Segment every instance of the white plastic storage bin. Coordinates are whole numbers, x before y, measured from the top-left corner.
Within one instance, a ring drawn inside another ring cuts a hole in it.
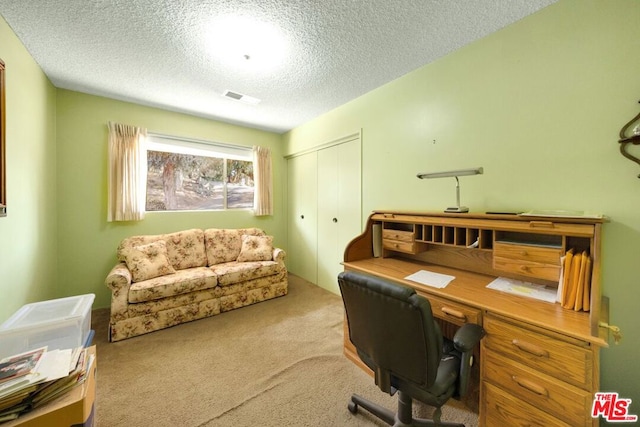
[[[83,346],[90,335],[91,327],[91,310],[95,294],[82,295],[39,302],[24,305],[0,326],[0,359],[9,356],[46,346],[50,350],[72,348]]]

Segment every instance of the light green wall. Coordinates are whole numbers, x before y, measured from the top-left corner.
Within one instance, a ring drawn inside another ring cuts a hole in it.
[[[366,216],[373,208],[439,210],[455,203],[455,179],[419,180],[415,175],[422,172],[484,166],[485,175],[460,178],[462,203],[478,213],[486,210],[573,209],[602,212],[612,219],[604,228],[603,251],[603,293],[611,298],[611,322],[621,327],[625,337],[621,344],[602,351],[602,390],[617,391],[624,397],[633,399],[634,414],[640,414],[640,371],[636,367],[640,350],[640,316],[637,305],[640,300],[640,181],[637,177],[640,167],[619,154],[618,134],[621,127],[640,111],[640,2],[635,0],[561,0],[560,2],[323,115],[285,135],[287,155],[363,128],[363,211]]]
[[[59,282],[62,289],[69,294],[96,293],[95,307],[109,307],[110,294],[104,283],[107,274],[116,262],[115,251],[118,244],[124,237],[139,234],[155,234],[193,228],[219,228],[258,227],[273,235],[275,245],[284,246],[286,232],[283,202],[283,179],[277,172],[285,168],[280,135],[109,99],[65,90],[57,90],[57,168],[58,250]],[[107,121],[129,124],[144,127],[153,132],[248,146],[257,145],[271,147],[274,171],[274,216],[256,217],[249,210],[194,212],[162,212],[148,213],[142,222],[107,223]]]
[[[1,16],[0,18],[0,58],[5,62],[6,104],[6,116],[7,196],[8,216],[0,219],[0,319],[1,323],[25,303],[49,298],[58,294],[56,272],[56,199],[55,102],[56,90]]]

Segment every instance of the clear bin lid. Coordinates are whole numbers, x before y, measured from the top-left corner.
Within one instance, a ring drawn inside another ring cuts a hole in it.
[[[10,329],[26,327],[48,322],[53,322],[83,315],[86,311],[90,309],[95,297],[94,293],[83,295],[63,298],[27,304],[22,307],[7,320],[0,325],[0,331]]]

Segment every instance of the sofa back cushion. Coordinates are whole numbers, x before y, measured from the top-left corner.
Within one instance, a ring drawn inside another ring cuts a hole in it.
[[[161,240],[166,242],[167,255],[174,269],[179,270],[195,267],[203,267],[207,265],[207,257],[204,244],[204,232],[200,229],[191,229],[173,233],[158,235],[148,235],[134,236],[124,239],[118,247],[117,252],[118,259],[125,262],[127,254],[134,247],[151,243]]]
[[[260,236],[264,236],[265,232],[257,228],[248,228],[246,229],[208,229],[204,231],[204,235],[206,254],[208,261],[208,265],[211,266],[226,262],[236,261],[241,250],[242,244],[242,235]]]
[[[207,260],[204,243],[204,233],[202,229],[192,229],[181,231],[164,235],[163,237],[167,244],[167,250],[169,258],[175,269],[180,270],[196,267],[205,267],[207,264]]]

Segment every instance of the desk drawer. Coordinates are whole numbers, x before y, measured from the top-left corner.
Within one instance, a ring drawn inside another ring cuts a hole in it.
[[[408,253],[413,254],[417,253],[416,244],[414,241],[413,243],[391,240],[383,239],[383,248],[395,251]]]
[[[559,281],[560,267],[559,265],[546,264],[509,258],[499,257],[494,254],[493,261],[493,268],[499,270],[525,276],[538,278],[553,281]]]
[[[521,427],[575,427],[560,420],[509,394],[497,387],[487,382],[483,382],[483,403],[484,408],[483,415],[484,423],[481,424],[488,427],[498,426]]]
[[[443,299],[429,295],[421,294],[424,296],[431,302],[432,310],[434,316],[455,324],[461,326],[467,323],[477,324],[481,324],[481,310],[462,304]]]
[[[560,266],[561,248],[551,248],[532,245],[523,245],[495,242],[493,250],[494,256],[505,258],[548,264]]]
[[[481,343],[488,349],[527,366],[585,389],[590,390],[592,386],[593,374],[593,354],[586,343],[581,347],[579,341],[568,338],[564,341],[558,337],[543,334],[494,317],[489,314],[484,317],[484,328],[488,334]]]
[[[483,357],[483,379],[498,385],[510,395],[515,396],[532,405],[547,412],[573,426],[582,426],[591,424],[591,416],[585,409],[591,404],[592,398],[589,392],[570,385],[502,357],[492,352],[484,352]]]
[[[493,252],[493,265],[494,269],[500,270],[521,275],[554,281],[559,280],[561,248],[552,248],[533,245],[524,245],[507,243],[495,242]]]
[[[382,235],[383,239],[396,240],[406,242],[413,242],[415,239],[415,235],[413,231],[405,231],[390,229],[383,229]]]

